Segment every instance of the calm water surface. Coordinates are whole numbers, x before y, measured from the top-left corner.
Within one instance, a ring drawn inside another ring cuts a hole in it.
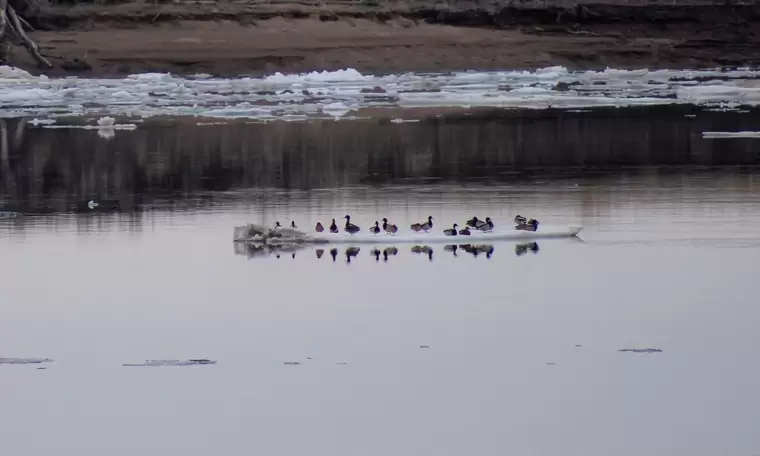
[[[357,183],[307,188],[245,184],[238,173],[229,188],[165,194],[148,186],[137,196],[119,196],[121,181],[97,173],[88,177],[59,179],[43,193],[5,185],[6,205],[40,210],[21,219],[0,221],[0,357],[48,357],[57,360],[40,371],[37,365],[0,365],[0,424],[8,454],[133,455],[137,454],[400,455],[528,454],[545,455],[752,455],[760,451],[757,347],[760,343],[757,266],[760,250],[760,175],[746,169],[639,168],[626,172],[522,175],[485,182],[466,180],[466,186],[448,179],[366,185]],[[377,261],[366,244],[348,263],[342,245],[335,260],[311,247],[275,255],[250,256],[231,242],[233,225],[294,220],[305,228],[349,213],[362,228],[385,216],[404,227],[431,214],[442,229],[477,214],[507,225],[517,212],[553,225],[584,225],[580,240],[539,240],[536,253],[509,242],[495,242],[491,257],[458,251],[456,256],[434,243],[432,259],[398,243],[398,253]],[[112,214],[75,214],[57,209],[93,195],[119,199],[124,209],[140,203],[141,210]],[[122,363],[199,357],[218,360],[214,366],[127,368]],[[11,165],[8,176],[45,186],[17,171],[30,166]],[[619,348],[662,348],[662,354],[623,353]],[[361,178],[344,166],[345,180]]]

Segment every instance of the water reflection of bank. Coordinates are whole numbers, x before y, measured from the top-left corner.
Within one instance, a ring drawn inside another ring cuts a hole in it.
[[[516,182],[537,178],[631,174],[655,166],[659,174],[675,167],[731,166],[752,167],[760,164],[753,140],[714,141],[701,138],[704,130],[760,130],[760,114],[754,111],[747,113],[702,111],[681,107],[648,107],[631,109],[604,109],[585,112],[515,110],[511,111],[489,110],[471,114],[424,118],[415,123],[395,124],[385,119],[365,119],[346,122],[319,120],[311,122],[236,123],[202,126],[186,119],[172,123],[149,121],[113,140],[103,140],[90,130],[33,128],[23,120],[5,119],[0,124],[2,132],[0,170],[1,197],[6,207],[24,212],[66,212],[89,199],[110,200],[119,211],[132,212],[159,199],[192,199],[205,192],[235,189],[322,189],[365,184],[485,180]],[[696,111],[693,118],[684,115]]]

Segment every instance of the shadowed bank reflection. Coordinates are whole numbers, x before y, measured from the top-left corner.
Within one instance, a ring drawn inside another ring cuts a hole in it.
[[[526,177],[621,172],[620,167],[760,165],[760,156],[752,139],[706,140],[700,134],[707,130],[760,130],[760,114],[706,112],[684,107],[650,107],[630,109],[602,109],[591,112],[529,111],[479,111],[474,114],[427,118],[415,123],[394,124],[385,118],[338,122],[321,120],[305,123],[278,122],[259,124],[239,122],[226,125],[199,126],[190,118],[173,122],[149,121],[133,132],[120,132],[114,140],[104,140],[91,130],[34,128],[18,120],[2,120],[2,154],[0,180],[4,207],[31,213],[75,211],[90,198],[107,202],[109,210],[132,212],[157,199],[182,200],[193,194],[193,205],[202,205],[204,192],[248,188],[310,189],[392,182],[485,179],[508,181]],[[684,116],[695,111],[696,117]]]

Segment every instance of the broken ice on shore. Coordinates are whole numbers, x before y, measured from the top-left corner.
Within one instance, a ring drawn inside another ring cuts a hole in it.
[[[298,117],[331,119],[344,117],[363,108],[488,107],[536,109],[558,108],[563,109],[684,104],[707,106],[742,105],[760,107],[760,70],[745,68],[728,70],[716,69],[694,70],[632,70],[572,71],[560,66],[527,71],[477,71],[434,73],[407,73],[379,76],[363,74],[353,69],[284,75],[279,73],[261,78],[236,78],[186,77],[153,73],[132,75],[119,79],[51,78],[33,75],[10,66],[0,66],[0,117],[36,117],[38,122],[61,117],[122,117],[181,116],[264,119],[268,120]]]

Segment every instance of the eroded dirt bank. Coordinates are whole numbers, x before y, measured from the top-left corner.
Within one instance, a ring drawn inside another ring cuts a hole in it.
[[[515,69],[562,65],[572,68],[688,68],[760,65],[760,6],[677,6],[639,7],[619,5],[589,5],[571,9],[551,8],[536,9],[490,6],[433,7],[420,3],[384,3],[382,8],[355,3],[336,2],[315,4],[280,2],[245,4],[207,3],[172,5],[127,3],[115,5],[57,6],[47,8],[29,21],[38,30],[31,35],[56,66],[48,75],[113,76],[149,71],[210,74],[228,76],[352,68],[368,73],[462,70]],[[11,58],[13,64],[34,71],[23,49],[15,48]]]

